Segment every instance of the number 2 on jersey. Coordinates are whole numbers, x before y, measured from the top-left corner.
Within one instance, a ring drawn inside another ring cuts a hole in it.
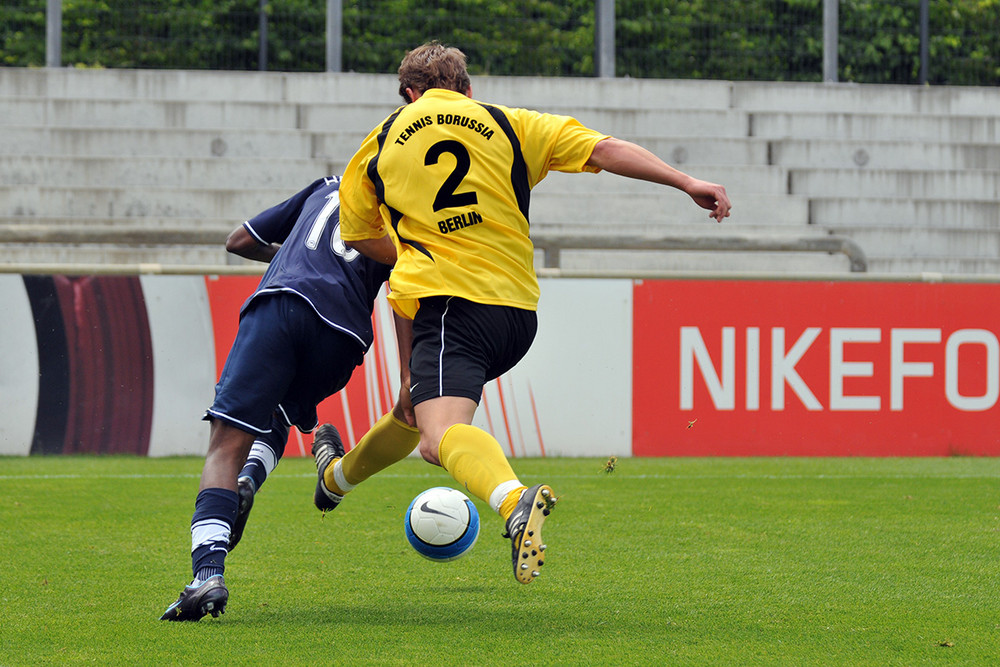
[[[432,145],[425,156],[425,166],[436,165],[442,153],[449,153],[455,157],[456,165],[436,194],[432,208],[436,212],[442,209],[474,205],[478,203],[478,197],[475,191],[457,193],[456,191],[469,171],[471,164],[469,152],[463,144],[455,140],[443,140]]]

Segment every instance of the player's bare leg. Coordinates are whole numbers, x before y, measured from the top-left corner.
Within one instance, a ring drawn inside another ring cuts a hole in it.
[[[238,475],[248,457],[254,438],[253,434],[239,429],[220,419],[212,419],[209,448],[203,469],[199,489],[200,491],[209,488],[222,488],[236,492]]]

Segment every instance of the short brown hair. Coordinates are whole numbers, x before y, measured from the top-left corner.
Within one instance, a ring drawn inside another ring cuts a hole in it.
[[[472,84],[467,70],[465,54],[457,48],[445,46],[435,40],[424,44],[408,52],[401,62],[398,72],[400,85],[399,93],[406,103],[411,102],[406,93],[407,87],[421,93],[431,88],[440,88],[465,93]]]

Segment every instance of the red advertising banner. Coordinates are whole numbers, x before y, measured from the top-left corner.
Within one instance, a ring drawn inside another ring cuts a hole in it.
[[[641,456],[901,456],[1000,455],[1000,284],[769,281],[635,281],[633,320],[633,454]]]

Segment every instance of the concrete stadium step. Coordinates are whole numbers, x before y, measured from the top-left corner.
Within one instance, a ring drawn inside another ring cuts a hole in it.
[[[173,245],[83,244],[49,244],[31,243],[27,244],[3,243],[2,263],[6,265],[17,264],[137,264],[141,263],[160,264],[178,264],[224,266],[234,263],[224,248],[210,245],[191,246]]]
[[[199,158],[218,157],[241,158],[303,158],[316,157],[315,148],[318,136],[298,130],[271,130],[265,129],[243,130],[207,130],[142,128],[36,127],[7,127],[0,134],[0,155],[55,155],[68,157],[149,156]],[[364,137],[353,133],[350,138],[356,148]],[[337,135],[330,135],[330,140],[324,136],[323,143],[338,141]]]
[[[686,136],[690,137],[743,138],[748,136],[749,120],[748,115],[741,111],[708,109],[694,110],[611,109],[599,107],[577,107],[572,115],[583,124],[604,134],[655,137]]]
[[[0,126],[105,127],[200,129],[301,129],[319,131],[362,132],[366,134],[394,110],[396,106],[358,103],[340,104],[260,102],[96,99],[0,98]],[[590,127],[609,134],[738,138],[747,136],[749,121],[746,112],[729,110],[655,109],[615,109],[576,106],[573,116]]]
[[[589,85],[581,86],[579,77],[497,77],[472,75],[473,96],[478,100],[508,106],[519,106],[552,113],[576,115],[570,110],[591,107],[626,110],[643,109],[663,110],[668,109],[725,110],[731,109],[731,83],[726,81],[673,80],[630,78],[599,78],[587,79]]]
[[[0,223],[0,236],[5,244],[76,245],[130,245],[211,246],[224,247],[226,237],[233,227],[229,226],[221,228],[202,226],[182,227],[178,226],[164,227],[147,227],[139,225],[105,224],[91,224],[86,226],[74,224],[28,224],[21,222],[6,224]]]
[[[1000,169],[1000,143],[986,144],[942,143],[904,141],[881,141],[826,139],[777,139],[769,142],[770,152],[770,163],[789,168],[811,167],[922,170]]]
[[[829,197],[907,197],[960,199],[970,201],[996,201],[1000,196],[1000,172],[989,170],[924,171],[837,169],[791,169],[789,173],[790,191],[796,194]]]
[[[634,142],[649,150],[672,166],[686,171],[693,166],[710,165],[769,165],[769,141],[765,139],[739,138],[691,137],[676,136],[670,137],[654,137],[617,133],[616,137]]]
[[[847,112],[878,113],[986,114],[997,107],[1000,93],[996,88],[965,86],[906,86],[845,83],[755,82],[632,79],[622,78],[589,80],[585,87],[575,78],[474,76],[473,87],[476,99],[513,106],[545,106],[572,108],[601,105],[628,108],[696,108],[786,111],[812,111],[818,108]],[[393,74],[244,72],[197,70],[80,70],[68,68],[3,68],[0,72],[0,96],[17,96],[89,99],[102,98],[265,102],[326,103],[352,99],[369,103],[398,105],[397,80]]]
[[[1000,280],[1000,258],[962,258],[945,256],[929,257],[904,257],[869,255],[868,260],[870,273],[899,274],[939,273],[949,275],[960,274],[965,275],[992,276]]]
[[[346,163],[360,145],[366,135],[362,132],[312,131],[257,128],[236,130],[222,129],[101,128],[67,127],[36,127],[9,127],[0,133],[0,155],[59,155],[73,157],[132,156],[261,158],[303,158],[332,159]],[[730,153],[735,157],[737,148]]]
[[[313,104],[303,105],[278,102],[187,101],[169,100],[16,98],[0,98],[0,126],[57,127],[210,129],[313,129],[319,131],[347,131],[367,133],[395,108],[389,105],[343,104]]]
[[[708,218],[708,212],[693,204],[686,195],[665,190],[661,187],[659,192],[610,197],[599,193],[542,193],[536,190],[532,197],[530,213],[532,225],[575,225],[601,229],[609,233],[616,233],[621,226],[646,228],[664,225],[696,225],[710,233],[711,229],[720,227],[732,231],[741,229],[746,225],[763,225],[787,227],[806,227],[809,223],[809,201],[806,197],[783,195],[743,194],[735,196],[732,216],[720,224]]]
[[[106,217],[110,218],[161,217],[245,219],[295,194],[302,186],[277,188],[176,188],[153,186],[131,187],[100,187],[33,185],[0,186],[0,216],[37,217],[43,218],[64,217]]]
[[[134,186],[102,184],[90,186],[76,182],[59,185],[44,183],[0,186],[0,217],[53,218],[99,218],[106,219],[135,218],[244,219],[289,197],[322,173],[317,173],[284,186],[234,187],[169,187],[162,184]],[[611,175],[550,175],[532,194],[531,219],[559,221],[576,218],[581,210],[591,217],[596,217],[595,210],[602,217],[622,219],[621,211],[630,211],[631,216],[643,216],[656,220],[668,218],[708,223],[707,213],[693,204],[684,193],[649,184],[647,190],[627,190],[623,196],[620,184],[599,184],[600,179],[615,179],[632,183]],[[753,183],[741,183],[750,189],[742,191],[740,181],[726,187],[734,198],[734,216],[725,224],[737,224],[741,222],[796,224],[808,222],[807,198],[785,196],[780,193],[762,194],[764,188],[752,189]],[[562,188],[548,181],[556,176],[577,180],[592,187]]]
[[[978,228],[1000,228],[1000,201],[967,201],[959,199],[942,198],[938,199],[914,198],[813,197],[809,199],[810,221],[819,226],[847,226],[859,224],[872,224],[900,226],[908,228],[912,226],[938,226],[949,229]]]
[[[690,166],[683,170],[692,176],[724,185],[730,195],[749,194],[779,195],[788,193],[788,173],[783,167],[759,165],[715,165]],[[532,200],[541,193],[579,193],[598,194],[611,197],[644,193],[665,195],[676,190],[652,183],[631,179],[605,172],[597,174],[569,174],[551,171],[532,193]]]
[[[748,135],[752,137],[776,139],[794,138],[799,139],[829,139],[850,140],[915,141],[965,143],[1000,143],[1000,116],[962,116],[866,113],[808,112],[777,112],[754,112],[750,114]]]
[[[208,129],[265,127],[275,129],[296,129],[298,125],[297,107],[283,103],[174,101],[170,100],[10,98],[0,98],[0,123],[6,126],[103,127],[107,128],[126,127]]]
[[[309,131],[311,142],[311,156],[318,159],[325,159],[346,165],[361,145],[367,135],[365,131],[342,131],[329,129],[327,130],[315,130]],[[339,171],[337,175],[342,175]]]
[[[242,224],[247,216],[242,217],[218,218],[201,217],[193,218],[177,216],[173,217],[152,216],[130,217],[95,216],[34,216],[0,215],[0,239],[4,239],[7,232],[46,229],[73,229],[85,234],[87,230],[110,227],[127,232],[142,230],[158,231],[173,230],[179,233],[188,230],[203,232],[210,230],[225,237],[231,231]]]
[[[1000,258],[1000,233],[997,229],[979,228],[960,229],[936,227],[912,227],[864,225],[836,225],[829,228],[834,234],[849,237],[871,254],[887,257],[931,257],[946,256],[960,259],[969,258]]]
[[[81,187],[119,187],[156,185],[163,187],[196,188],[258,187],[299,189],[318,178],[338,172],[346,166],[346,161],[336,164],[323,160],[288,158],[270,158],[266,160],[250,160],[238,158],[111,157],[0,156],[0,182],[10,185],[66,184]]]
[[[22,126],[5,128],[0,134],[0,154],[17,155],[60,155],[74,157],[134,156],[268,158],[272,157],[329,158],[346,162],[358,148],[366,135],[360,131],[355,132],[255,129],[230,130],[222,129],[99,128]],[[618,133],[618,137],[638,143],[674,166],[712,164],[767,165],[769,141],[763,139],[695,137],[655,137],[633,136]]]
[[[747,136],[748,118],[744,112],[719,109],[651,109],[588,107],[578,105],[569,110],[551,106],[540,111],[570,114],[586,126],[607,134],[653,137],[674,136],[725,138],[742,138]],[[313,104],[300,104],[299,127],[308,130],[323,130],[336,129],[340,131],[363,129],[366,134],[391,113],[392,109],[366,106],[348,114],[342,105]]]
[[[43,68],[3,68],[0,72],[0,96],[45,97],[56,99],[101,99],[105,98],[166,100],[191,99],[230,101],[280,102],[285,100],[284,75],[280,73],[198,70],[167,70]]]
[[[899,114],[947,114],[977,116],[995,115],[996,109],[1000,108],[1000,89],[993,87],[955,86],[932,86],[836,83],[771,82],[733,82],[732,87],[732,107],[750,111],[811,112],[822,109],[832,112]]]
[[[0,68],[0,97],[44,97],[54,99],[96,99],[177,100],[312,103],[342,103],[346,100],[396,107],[401,104],[397,77],[391,74],[246,72],[199,70],[131,70],[127,69],[83,70],[68,68]],[[473,76],[473,94],[478,100],[511,106],[522,106],[546,111],[593,106],[662,109],[729,109],[731,105],[731,83],[726,81],[662,80],[621,78],[588,80],[588,85],[581,86],[579,78],[527,77],[493,77]]]

